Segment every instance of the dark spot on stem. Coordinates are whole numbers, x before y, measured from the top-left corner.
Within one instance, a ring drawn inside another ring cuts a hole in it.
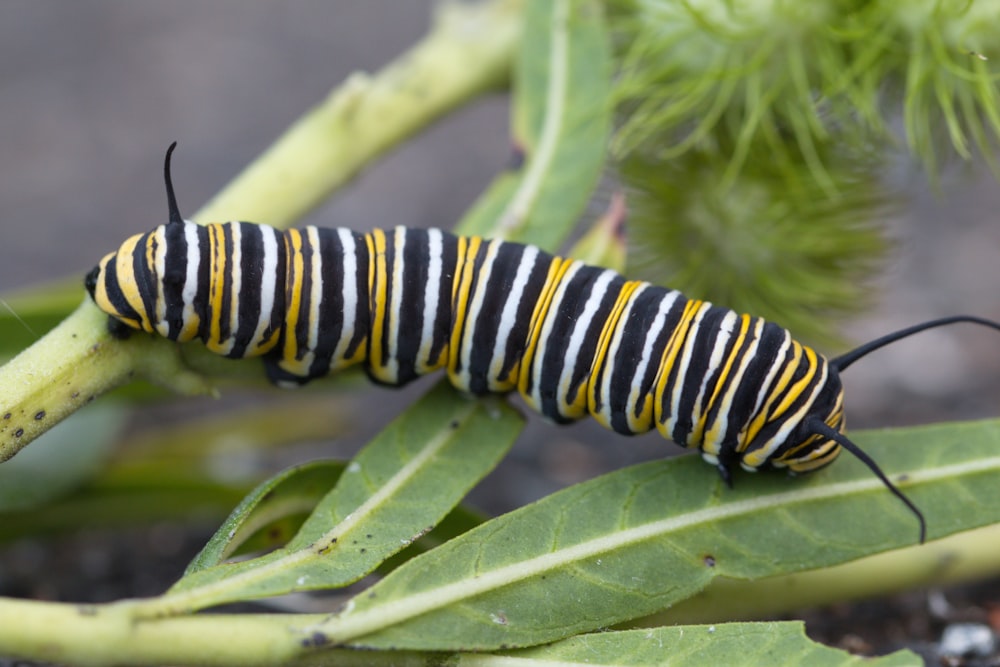
[[[46,414],[45,410],[40,410],[34,414],[34,420],[39,421],[43,419],[46,415]]]
[[[305,648],[312,648],[325,646],[330,643],[329,639],[324,633],[316,631],[309,637],[305,638],[301,641],[301,645]]]

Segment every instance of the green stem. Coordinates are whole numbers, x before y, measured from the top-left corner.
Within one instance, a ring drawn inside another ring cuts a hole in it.
[[[181,361],[178,348],[144,336],[133,336],[123,342],[111,337],[106,328],[107,317],[88,300],[52,331],[0,369],[0,461],[7,460],[35,438],[96,397],[128,381],[137,374],[156,378],[179,392],[189,394],[208,393],[212,390],[202,377],[188,370]]]
[[[32,659],[81,665],[120,664],[276,665],[285,663],[302,651],[305,635],[298,635],[290,626],[288,617],[243,615],[200,616],[144,623],[134,621],[128,603],[89,606],[5,599],[0,602],[0,643],[4,654]]]
[[[483,3],[443,5],[428,36],[373,77],[357,73],[301,119],[194,216],[201,220],[249,219],[287,227],[378,156],[470,98],[506,81],[519,35],[522,0],[495,0]],[[62,323],[0,370],[0,461],[6,460],[52,426],[94,398],[139,374],[184,393],[210,392],[208,379],[187,369],[177,356],[177,346],[136,334],[123,343],[108,336],[104,317],[88,299]]]

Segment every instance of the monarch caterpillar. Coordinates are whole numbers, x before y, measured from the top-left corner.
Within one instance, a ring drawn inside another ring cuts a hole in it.
[[[889,334],[830,360],[798,342],[778,325],[576,261],[553,256],[533,246],[405,227],[360,234],[349,230],[308,227],[285,231],[241,221],[199,226],[181,217],[170,177],[171,144],[163,163],[170,222],[128,239],[87,274],[86,287],[118,336],[137,329],[181,342],[199,339],[213,352],[233,358],[262,357],[272,382],[296,385],[361,362],[375,382],[397,386],[444,367],[453,386],[477,394],[517,390],[530,406],[558,423],[589,415],[623,435],[656,430],[683,447],[697,447],[730,486],[736,465],[748,470],[783,467],[796,474],[829,465],[843,448],[863,462],[919,520],[921,543],[927,534],[924,516],[868,455],[844,435],[843,391],[839,373],[869,352],[926,329],[967,321],[1000,330],[1000,323],[972,316],[956,316],[925,322]]]

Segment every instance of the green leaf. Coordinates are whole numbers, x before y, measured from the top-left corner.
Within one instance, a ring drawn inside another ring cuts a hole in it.
[[[517,665],[573,665],[577,664],[640,667],[669,664],[674,665],[730,665],[771,667],[777,664],[829,667],[855,665],[875,667],[917,667],[923,664],[919,657],[907,651],[901,651],[876,659],[857,656],[813,642],[806,636],[802,622],[771,622],[669,627],[581,635],[547,645],[507,652],[500,654],[518,660]]]
[[[457,232],[534,243],[550,251],[556,249],[569,233],[588,200],[602,168],[610,126],[610,53],[599,2],[591,0],[542,0],[525,3],[525,33],[521,43],[514,83],[513,134],[519,163],[498,178],[458,226]]]
[[[919,530],[912,514],[859,462],[848,457],[820,473],[792,481],[776,475],[742,476],[733,491],[725,488],[713,470],[692,456],[627,468],[565,490],[485,524],[402,567],[351,600],[343,612],[315,628],[334,642],[366,647],[432,650],[491,650],[503,646],[533,645],[608,626],[662,609],[697,592],[716,576],[752,579],[832,565],[913,543]],[[925,512],[931,538],[1000,521],[1000,420],[858,434],[855,440],[869,452]]]
[[[489,517],[482,513],[460,504],[446,516],[430,531],[421,537],[406,548],[386,560],[379,568],[380,574],[386,574],[420,554],[425,553],[487,521]]]
[[[273,530],[288,518],[310,513],[338,480],[344,468],[343,461],[314,461],[294,466],[283,471],[262,483],[249,494],[231,514],[185,571],[186,576],[221,563],[254,535],[265,529]]]
[[[81,276],[78,280],[49,284],[5,294],[0,298],[0,359],[10,358],[35,342],[44,334],[55,326],[79,305],[85,295]]]
[[[140,605],[144,614],[180,613],[226,602],[284,594],[289,592],[343,586],[360,579],[393,554],[403,549],[438,523],[504,455],[520,431],[523,422],[514,410],[498,399],[474,400],[459,396],[443,381],[390,425],[351,461],[334,489],[325,496],[288,546],[256,559],[198,570],[178,581],[167,595]]]
[[[127,411],[115,403],[103,403],[77,415],[49,431],[29,449],[0,466],[0,512],[12,512],[35,508],[66,494],[91,479],[101,471],[110,456],[113,446],[125,425]],[[45,408],[40,406],[36,415],[45,413]]]

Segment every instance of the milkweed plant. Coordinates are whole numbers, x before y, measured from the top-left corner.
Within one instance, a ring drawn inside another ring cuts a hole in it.
[[[843,460],[806,479],[744,474],[732,490],[693,456],[618,469],[491,519],[462,503],[467,493],[497,465],[523,428],[523,417],[501,397],[468,398],[439,383],[348,460],[304,461],[264,479],[219,479],[218,458],[233,459],[233,441],[262,450],[291,442],[330,439],[350,422],[349,398],[360,379],[338,376],[303,394],[270,393],[261,405],[122,434],[125,407],[137,401],[166,400],[167,392],[131,384],[142,378],[181,395],[208,395],[267,384],[259,362],[220,360],[201,348],[138,335],[119,340],[77,282],[5,295],[0,375],[0,538],[7,541],[104,523],[109,526],[209,513],[220,527],[172,585],[155,597],[73,604],[0,597],[0,655],[77,664],[347,665],[356,664],[775,664],[856,664],[862,659],[807,640],[801,623],[756,620],[821,603],[997,574],[1000,507],[1000,420],[850,434],[924,512],[929,542],[917,546],[912,518],[858,460]],[[426,36],[381,72],[352,75],[303,116],[192,218],[197,221],[250,220],[287,228],[383,154],[484,93],[509,90],[511,140],[517,154],[453,229],[531,243],[779,322],[803,338],[835,349],[837,321],[867,304],[867,284],[890,252],[881,218],[901,198],[878,177],[888,161],[907,154],[935,185],[948,161],[982,159],[997,172],[1000,4],[986,0],[836,1],[727,0],[491,0],[441,5]],[[870,662],[888,665],[920,664],[916,656],[903,650]],[[26,324],[50,332],[26,347],[19,330]]]

